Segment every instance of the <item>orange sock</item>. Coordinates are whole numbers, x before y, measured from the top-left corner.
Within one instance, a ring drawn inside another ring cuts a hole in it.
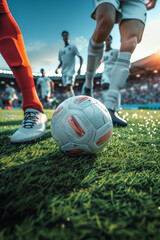
[[[12,108],[12,101],[10,99],[8,102],[8,106]]]
[[[23,96],[23,109],[32,108],[39,109],[37,110],[43,111],[43,107],[42,104],[39,99],[37,94],[33,77],[31,68],[26,52],[22,35],[20,30],[17,24],[9,11],[8,6],[6,0],[2,0],[1,2],[0,0],[0,52],[11,69],[15,77]]]

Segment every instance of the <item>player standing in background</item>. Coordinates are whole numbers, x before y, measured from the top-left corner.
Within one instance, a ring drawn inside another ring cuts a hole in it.
[[[55,71],[56,74],[58,74],[58,70],[62,67],[62,72],[61,70],[62,76],[62,82],[64,89],[65,87],[65,92],[68,98],[74,96],[74,92],[73,88],[75,80],[75,56],[78,56],[80,60],[80,64],[79,69],[77,73],[80,74],[83,60],[79,53],[79,52],[76,46],[74,45],[69,44],[69,34],[67,31],[63,31],[62,34],[63,39],[64,43],[65,46],[59,51],[59,59],[60,63]]]
[[[17,94],[15,89],[8,84],[5,84],[5,88],[4,93],[0,96],[2,97],[2,101],[4,109],[6,109],[11,110],[13,106],[12,107],[12,103],[14,99],[18,99]]]
[[[109,35],[105,42],[105,50],[102,61],[104,64],[104,69],[101,76],[101,82],[103,98],[103,101],[105,101],[105,97],[110,85],[111,72],[118,57],[119,51],[118,49],[114,49],[111,47],[112,41],[112,37],[113,36]]]
[[[50,77],[45,76],[45,71],[46,70],[42,69],[40,71],[42,75],[42,76],[37,79],[36,88],[37,86],[37,92],[40,87],[41,96],[42,102],[43,104],[49,102],[51,95],[51,91],[54,92],[54,84]]]
[[[115,104],[117,104],[120,98],[120,91],[124,86],[129,74],[130,60],[131,56],[135,49],[137,44],[141,41],[145,25],[146,17],[146,6],[148,10],[154,8],[157,0],[151,0],[145,5],[145,1],[143,0],[94,0],[94,5],[95,9],[91,16],[92,18],[96,20],[96,27],[94,32],[89,42],[88,51],[87,71],[86,72],[85,86],[84,90],[86,95],[91,95],[92,90],[93,86],[93,79],[97,68],[102,58],[104,49],[104,42],[109,35],[115,23],[119,23],[119,27],[121,36],[121,41],[120,52],[117,60],[114,66],[111,77],[110,83],[110,87],[106,95],[105,100],[105,105],[108,109],[112,118],[113,124],[120,126],[127,126],[127,123],[124,119],[120,118],[114,108]]]
[[[45,133],[46,128],[47,118],[43,111],[43,107],[38,97],[35,86],[31,68],[26,52],[24,43],[22,35],[20,30],[17,24],[11,14],[8,7],[6,0],[0,0],[0,52],[12,71],[15,77],[19,87],[22,93],[23,98],[23,102],[24,118],[20,127],[11,137],[11,142],[18,143],[25,142],[39,138]]]

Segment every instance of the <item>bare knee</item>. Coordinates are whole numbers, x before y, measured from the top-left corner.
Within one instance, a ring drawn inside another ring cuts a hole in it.
[[[103,16],[100,15],[97,21],[97,23],[95,31],[93,35],[93,40],[96,42],[101,42],[105,41],[109,34],[114,24],[114,19],[110,16],[107,15]]]
[[[133,37],[132,37],[128,39],[123,39],[121,42],[121,49],[119,49],[123,52],[129,52],[133,53],[138,43],[139,42],[137,37],[135,36]]]
[[[104,34],[102,33],[106,34],[108,30],[108,29],[112,28],[114,24],[114,20],[109,16],[105,16],[99,20],[97,24],[97,28],[99,32],[99,33]]]

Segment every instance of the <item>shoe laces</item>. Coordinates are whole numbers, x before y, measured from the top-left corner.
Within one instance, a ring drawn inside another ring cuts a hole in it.
[[[24,119],[22,123],[24,128],[28,129],[32,128],[37,124],[38,120],[39,119],[37,115],[40,113],[37,112],[25,112],[24,115]]]

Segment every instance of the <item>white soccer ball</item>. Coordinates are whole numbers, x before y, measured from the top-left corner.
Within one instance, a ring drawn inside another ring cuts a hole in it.
[[[58,106],[53,115],[51,122],[51,132],[52,136],[55,141],[57,146],[59,146],[62,151],[69,154],[84,154],[95,153],[105,147],[111,139],[113,128],[112,120],[108,111],[104,105],[99,101],[91,97],[85,96],[74,96],[64,101]]]

